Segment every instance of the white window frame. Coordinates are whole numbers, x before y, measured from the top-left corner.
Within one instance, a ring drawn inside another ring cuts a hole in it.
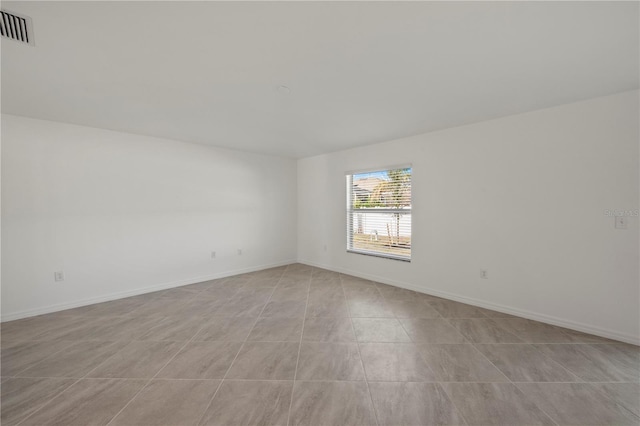
[[[412,235],[413,233],[413,219],[411,216],[411,246],[409,256],[402,256],[389,253],[353,248],[353,225],[354,210],[365,212],[377,213],[387,213],[392,214],[397,213],[399,209],[362,208],[353,210],[352,205],[353,199],[352,195],[353,183],[353,175],[378,172],[384,172],[389,170],[411,168],[411,208],[407,209],[405,208],[401,209],[404,214],[412,215],[413,199],[413,168],[411,164],[403,164],[401,165],[391,166],[355,171],[349,171],[345,173],[346,179],[346,205],[347,221],[346,225],[347,243],[346,253],[351,253],[407,262],[411,263],[413,243]]]

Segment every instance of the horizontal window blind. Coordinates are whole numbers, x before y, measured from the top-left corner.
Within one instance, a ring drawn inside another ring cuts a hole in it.
[[[405,167],[355,174],[347,174],[347,250],[351,252],[366,254],[402,260],[411,260],[411,167]]]

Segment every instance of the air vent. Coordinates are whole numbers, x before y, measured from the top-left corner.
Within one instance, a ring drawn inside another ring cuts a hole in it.
[[[0,23],[0,33],[2,37],[28,44],[33,45],[33,36],[31,19],[25,16],[21,16],[10,12],[4,11],[0,11],[1,16]]]

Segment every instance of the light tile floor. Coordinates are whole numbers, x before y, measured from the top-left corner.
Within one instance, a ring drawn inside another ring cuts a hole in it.
[[[638,347],[304,265],[296,264],[1,324],[1,419],[3,425],[337,425],[557,425],[640,425],[640,351]]]

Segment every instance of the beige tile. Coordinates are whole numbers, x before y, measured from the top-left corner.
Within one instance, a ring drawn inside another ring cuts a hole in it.
[[[310,275],[305,273],[301,274],[297,273],[285,273],[280,280],[278,287],[281,288],[291,288],[295,286],[303,286],[308,289],[310,282]]]
[[[23,424],[105,424],[118,413],[159,369],[158,379],[126,408],[114,424],[194,423],[202,417],[202,424],[286,424],[291,397],[294,392],[290,424],[377,424],[364,378],[367,374],[380,426],[387,424],[460,424],[463,413],[470,424],[547,424],[552,421],[543,410],[561,424],[626,424],[640,414],[640,348],[602,338],[303,265],[291,265],[285,268],[252,273],[1,324],[2,336],[2,423],[10,425],[26,419]],[[206,413],[205,409],[214,394],[196,390],[200,383],[217,383],[229,369],[228,375]],[[527,396],[512,386],[494,364],[513,380],[527,391]],[[459,407],[458,417],[443,391],[444,387]],[[84,372],[97,378],[73,382]],[[139,377],[144,380],[114,380],[107,377]],[[573,386],[567,380],[598,381]],[[299,379],[291,393],[297,363]],[[355,327],[362,343],[356,345]],[[368,341],[391,341],[396,343],[364,343]],[[18,374],[31,377],[3,377]],[[49,375],[69,378],[42,378]],[[194,340],[180,351],[186,341]]]
[[[295,287],[283,287],[279,285],[273,293],[271,297],[270,301],[279,302],[302,302],[306,303],[309,290],[307,286],[296,285]]]
[[[400,319],[401,323],[412,341],[416,342],[437,343],[467,343],[467,341],[446,319],[434,319],[413,318],[409,319]]]
[[[269,277],[254,277],[249,281],[240,285],[244,289],[252,288],[263,289],[272,289],[277,286],[279,282],[279,278]]]
[[[249,334],[256,320],[255,318],[243,317],[233,317],[229,318],[223,317],[214,317],[209,320],[204,322],[201,329],[195,336],[193,340],[198,341],[244,341]]]
[[[304,325],[304,331],[302,339],[305,341],[344,342],[351,342],[356,340],[351,321],[349,318],[338,318],[319,317],[315,318],[306,318]]]
[[[193,317],[209,317],[217,315],[218,311],[230,300],[235,292],[235,290],[228,295],[223,295],[217,294],[213,297],[212,293],[206,292],[199,293],[197,298],[194,298],[186,300],[180,305],[179,309],[175,311],[174,316]]]
[[[250,274],[259,277],[264,277],[279,278],[283,276],[286,272],[289,265],[281,265],[283,266],[278,266],[260,270],[249,273]]]
[[[311,278],[310,274],[295,272],[297,273],[285,273],[281,278],[278,287],[282,287],[285,286],[289,287],[297,285],[309,287]]]
[[[382,426],[413,425],[464,425],[464,421],[440,386],[434,383],[415,383],[375,382],[369,384],[375,410],[377,414],[378,424]]]
[[[199,292],[198,298],[205,300],[210,300],[216,304],[219,300],[227,301],[231,299],[241,288],[235,283],[223,282],[207,289],[200,293]]]
[[[483,313],[486,317],[491,318],[519,318],[515,316],[510,314],[500,312],[488,309],[484,309]]]
[[[373,426],[377,424],[366,382],[307,382],[297,381],[294,386],[293,397],[289,425],[298,425],[349,426]]]
[[[391,300],[388,302],[394,315],[398,318],[441,318],[440,314],[424,300],[418,300]]]
[[[329,282],[321,282],[319,283],[311,283],[309,287],[309,301],[326,300],[331,301],[346,300],[343,286],[338,282],[331,283]]]
[[[323,281],[332,282],[340,282],[340,274],[336,272],[323,269],[317,268],[312,270],[311,277],[312,282],[325,282]]]
[[[362,343],[360,347],[362,357],[366,374],[367,380],[372,381],[437,381],[436,376],[423,359],[416,345],[408,343]]]
[[[74,342],[66,341],[59,341],[47,342],[49,341],[25,342],[18,341],[12,342],[6,342],[2,339],[1,360],[1,370],[2,376],[13,376],[62,350],[72,345]]]
[[[165,316],[178,315],[182,313],[182,308],[188,301],[184,299],[178,299],[156,297],[133,311],[131,315],[140,317],[149,316]]]
[[[368,284],[364,283],[343,283],[343,287],[345,295],[348,301],[362,299],[369,299],[382,298],[382,296],[375,285],[371,283]]]
[[[522,383],[517,385],[520,390],[558,424],[583,426],[584,425],[636,425],[640,424],[640,419],[618,405],[611,399],[602,395],[596,387],[588,383]]]
[[[79,340],[87,335],[91,335],[94,329],[105,325],[104,320],[99,317],[94,317],[80,316],[78,317],[68,317],[53,319],[50,324],[43,324],[35,328],[39,331],[33,335],[32,340]]]
[[[71,426],[106,425],[147,382],[143,380],[109,379],[83,379],[76,383],[52,400],[30,417],[23,421],[20,425],[41,426],[48,425]]]
[[[74,383],[75,379],[45,378],[11,378],[2,382],[1,391],[1,406],[0,410],[1,416],[1,424],[6,426],[15,425],[34,412],[44,404]]]
[[[450,319],[449,322],[469,341],[473,343],[524,343],[523,340],[498,325],[495,319]]]
[[[394,318],[394,312],[382,296],[378,296],[376,297],[357,297],[348,299],[348,305],[351,317],[358,318]]]
[[[323,289],[320,291],[326,294],[333,294],[337,295],[341,293],[344,297],[344,290],[339,279],[328,278],[326,279],[317,279],[312,277],[310,284],[310,295],[317,295],[319,290],[319,289]]]
[[[607,382],[640,382],[640,348],[629,345],[553,344],[537,344],[533,345],[547,356],[561,365],[584,381]]]
[[[363,380],[365,379],[357,343],[336,343],[314,342],[303,342],[300,351],[296,380]]]
[[[260,288],[256,289],[240,289],[227,303],[217,310],[216,315],[234,317],[258,317],[266,304],[273,290],[270,288]]]
[[[487,318],[486,314],[487,310],[470,305],[444,299],[430,300],[429,303],[442,317],[449,318]]]
[[[238,274],[240,275],[229,276],[231,277],[226,277],[224,281],[225,284],[232,284],[238,286],[246,283],[250,281],[251,281],[252,277],[248,274]]]
[[[176,299],[194,298],[198,296],[199,293],[203,291],[203,289],[197,287],[191,286],[180,286],[160,291],[155,294],[159,297],[166,297]]]
[[[87,377],[104,378],[151,378],[175,355],[184,343],[182,342],[155,342],[138,341],[131,342],[91,372]]]
[[[299,343],[295,342],[246,342],[240,351],[230,370],[226,378],[233,379],[270,380],[293,380],[295,373],[297,359],[299,347]]]
[[[188,341],[199,331],[203,324],[203,319],[195,317],[173,316],[156,321],[156,325],[148,329],[139,335],[135,340],[166,341]]]
[[[129,316],[125,317],[102,317],[102,323],[100,327],[92,333],[82,338],[82,340],[104,340],[108,341],[125,340],[134,340],[139,338],[153,328],[161,321],[160,317],[142,317]]]
[[[400,322],[396,319],[386,318],[352,318],[356,339],[360,342],[409,342],[411,341]]]
[[[55,340],[50,335],[52,330],[64,330],[77,324],[82,324],[86,320],[80,316],[60,315],[53,319],[49,319],[50,315],[39,316],[1,323],[0,326],[3,344],[16,341],[43,340]]]
[[[142,390],[110,424],[114,426],[149,425],[179,425],[183,426],[192,425],[197,425],[211,399],[212,399],[219,385],[220,380],[164,380],[154,379]]]
[[[282,317],[301,318],[305,316],[306,301],[269,301],[266,305],[260,317]]]
[[[377,285],[380,292],[386,299],[391,300],[416,300],[420,298],[421,294],[414,291],[391,286],[377,283]]]
[[[200,423],[202,425],[222,426],[231,425],[286,425],[293,387],[293,382],[289,381],[235,381],[225,380],[222,384]]]
[[[551,419],[512,384],[508,383],[443,383],[442,386],[455,406],[463,417],[468,425],[497,425],[514,426],[553,425],[554,423]]]
[[[34,337],[34,340],[93,340],[99,340],[102,336],[102,331],[113,326],[116,321],[122,321],[125,319],[120,319],[108,317],[79,317],[72,323],[62,323],[55,321],[60,327],[50,327],[43,333]]]
[[[225,279],[224,278],[220,278],[220,279],[209,280],[189,285],[182,287],[185,288],[190,288],[192,289],[204,291],[215,287],[223,283]]]
[[[346,301],[342,292],[335,296],[315,296],[314,294],[310,294],[307,306],[306,317],[349,317],[349,313]],[[337,291],[343,292],[340,287]]]
[[[640,417],[640,383],[594,383],[593,386],[609,398],[618,404],[624,407],[636,415]]]
[[[531,320],[520,318],[501,318],[494,320],[500,327],[512,333],[522,340],[528,343],[572,343],[572,338],[567,334],[561,328]]]
[[[375,283],[373,281],[363,278],[351,275],[345,274],[340,274],[340,278],[343,284],[344,285],[348,284],[352,284],[356,285],[359,284],[371,286],[375,286]]]
[[[471,344],[420,344],[418,347],[424,359],[434,372],[441,382],[506,382],[509,380]]]
[[[570,343],[600,343],[615,344],[619,344],[620,342],[602,337],[563,328],[558,327],[568,338]]]
[[[581,380],[553,360],[531,345],[525,344],[479,344],[475,346],[501,371],[512,381],[517,382],[576,382]]]
[[[81,378],[115,354],[125,346],[127,342],[86,341],[88,342],[77,342],[45,359],[39,363],[23,371],[20,375],[26,377],[70,377]]]
[[[133,298],[127,298],[89,305],[76,309],[74,313],[91,316],[123,316],[129,314],[151,299],[145,298]]]
[[[255,318],[259,316],[267,302],[256,300],[231,300],[218,310],[217,314],[221,316],[232,317],[248,317]]]
[[[178,379],[222,379],[232,363],[240,348],[243,343],[237,342],[210,341],[212,342],[190,342],[158,373],[157,378]]]
[[[310,286],[310,276],[307,276],[295,274],[289,274],[285,273],[281,278],[278,284],[277,289],[285,289],[304,288],[308,290]]]
[[[253,328],[247,340],[252,341],[300,341],[302,332],[303,322],[303,318],[271,317],[260,318]]]

